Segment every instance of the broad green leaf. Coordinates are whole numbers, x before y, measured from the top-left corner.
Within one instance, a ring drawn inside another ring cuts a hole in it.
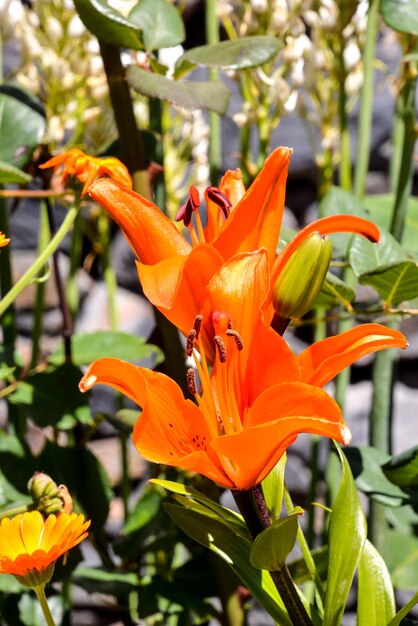
[[[119,12],[112,8],[106,0],[73,0],[80,17],[80,18],[88,30],[100,40],[106,43],[122,48],[129,48],[137,50],[143,50],[142,35],[141,30],[136,23],[122,16]]]
[[[225,70],[240,70],[249,69],[260,66],[274,58],[279,51],[282,45],[278,38],[267,36],[252,36],[250,37],[242,37],[235,40],[222,42],[215,44],[201,46],[190,49],[179,58],[176,65],[179,66],[185,61],[198,65]]]
[[[364,274],[387,268],[394,265],[408,260],[400,244],[396,241],[394,237],[385,231],[381,231],[381,240],[377,243],[373,243],[360,236],[354,236],[349,251],[349,262],[356,276],[360,276]]]
[[[395,306],[404,301],[411,300],[418,296],[418,265],[414,262],[410,261],[406,261],[382,270],[364,274],[359,278],[359,282],[364,285],[372,286],[379,294],[385,302],[387,306]]]
[[[394,586],[403,589],[414,591],[418,588],[418,537],[393,530],[387,530],[385,534],[385,540],[382,545],[382,555],[386,563],[392,579]]]
[[[271,578],[269,573],[264,570],[257,570],[250,565],[250,551],[251,545],[250,541],[238,535],[228,526],[198,513],[167,502],[164,507],[175,523],[188,535],[197,542],[211,550],[229,564],[255,598],[271,617],[282,626],[291,626],[291,622]]]
[[[300,507],[296,507],[289,515],[276,520],[256,537],[252,545],[250,556],[251,564],[256,568],[271,571],[278,570],[282,567],[295,544],[297,535],[298,525],[298,516],[304,513]]]
[[[23,168],[29,161],[35,148],[40,142],[44,134],[46,125],[45,118],[34,108],[26,103],[27,95],[23,92],[22,98],[6,93],[0,92],[0,160],[13,166],[19,170]],[[13,92],[16,96],[20,95],[20,91],[14,88]]]
[[[366,522],[349,464],[338,445],[337,448],[342,467],[342,473],[340,486],[332,508],[329,531],[329,560],[327,584],[325,600],[323,626],[339,626],[343,617],[346,603],[356,569],[358,565],[367,535],[367,527]]]
[[[89,593],[98,593],[109,594],[117,597],[124,596],[138,588],[140,583],[138,575],[133,572],[125,572],[107,571],[101,566],[100,568],[86,567],[76,569],[73,579],[74,583],[86,590]]]
[[[149,51],[166,47],[171,47],[183,42],[185,37],[184,25],[182,20],[176,7],[166,0],[140,0],[131,11],[129,15],[129,20],[137,25],[141,28],[145,49]]]
[[[387,25],[397,31],[418,35],[418,0],[381,0],[380,10],[381,9],[382,16]]]
[[[357,487],[363,492],[377,500],[391,506],[398,506],[406,502],[410,499],[408,494],[398,486],[389,481],[383,472],[382,467],[390,458],[390,456],[372,447],[349,447],[345,449],[345,454],[349,462]]]
[[[390,620],[394,617],[396,610],[394,592],[390,576],[385,563],[381,556],[370,542],[366,540],[359,564],[358,591],[357,626],[379,626],[388,624]]]
[[[330,308],[339,304],[345,308],[350,310],[350,303],[354,300],[355,294],[354,290],[339,278],[330,272],[328,272],[326,279],[322,286],[320,293],[316,301],[316,306]]]
[[[72,362],[77,366],[86,365],[99,358],[106,357],[111,357],[133,362],[137,362],[144,359],[152,358],[155,365],[160,363],[164,360],[162,352],[158,347],[146,343],[142,337],[138,337],[131,334],[115,331],[98,331],[93,333],[78,333],[73,335],[71,340],[72,352]],[[58,349],[47,358],[50,364],[60,365],[65,361],[64,349],[61,344]]]
[[[133,511],[131,511],[122,530],[122,534],[128,534],[135,531],[149,523],[157,513],[159,510],[161,505],[162,499],[161,495],[155,491],[151,491],[144,494],[138,501]]]
[[[113,497],[113,493],[108,476],[98,459],[86,448],[81,446],[63,447],[48,441],[41,454],[37,459],[37,466],[51,476],[57,484],[62,483],[66,485],[73,498],[79,503],[92,523],[92,531],[101,533],[109,512],[109,502]]]
[[[418,602],[418,591],[411,599],[395,616],[387,626],[399,626],[402,622],[402,620],[406,617]]]
[[[380,228],[390,231],[393,208],[395,202],[395,198],[393,194],[383,194],[379,195],[366,196],[363,201],[366,209],[375,223]],[[408,200],[408,207],[405,222],[405,226],[402,239],[402,245],[405,250],[418,253],[418,199],[411,197]]]
[[[418,485],[418,445],[405,451],[398,455],[394,456],[381,467],[386,477],[393,483],[401,487],[409,487]]]
[[[22,594],[27,588],[20,584],[14,576],[10,575],[4,575],[0,577],[0,593],[11,593]]]
[[[0,184],[26,184],[30,182],[32,177],[20,169],[10,164],[0,160]]]
[[[173,80],[163,76],[145,70],[131,64],[126,71],[128,82],[135,90],[144,95],[167,101],[189,110],[204,109],[208,109],[216,112],[220,115],[224,115],[228,109],[230,93],[223,83],[219,81],[194,82]]]
[[[39,426],[44,427],[49,425],[63,429],[73,428],[77,423],[93,424],[88,403],[88,399],[84,394],[76,393],[82,374],[81,370],[74,365],[66,363],[66,364],[29,376],[25,382],[19,383],[15,392],[8,397],[10,402],[24,407],[27,413]]]
[[[212,511],[222,520],[226,523],[237,533],[246,538],[250,537],[249,532],[241,516],[233,511],[217,503],[208,497],[196,490],[186,485],[172,481],[156,479],[151,479],[150,482],[160,486],[174,494],[185,497],[200,504]],[[184,506],[188,506],[186,500],[183,500]]]

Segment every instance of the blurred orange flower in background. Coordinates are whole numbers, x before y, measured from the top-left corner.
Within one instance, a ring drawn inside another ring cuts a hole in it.
[[[51,514],[45,519],[39,511],[31,511],[16,516],[11,519],[3,518],[0,523],[0,573],[12,574],[24,578],[48,569],[57,559],[79,543],[88,536],[87,530],[91,521],[84,521],[83,515],[62,513],[57,516]],[[24,579],[23,584],[29,584]]]
[[[53,167],[55,171],[63,166],[62,179],[64,185],[67,179],[73,177],[83,184],[81,195],[83,197],[87,192],[90,186],[96,178],[107,176],[121,184],[131,188],[132,186],[132,179],[127,169],[123,163],[116,158],[112,157],[99,158],[88,155],[75,147],[63,153],[53,157],[38,167],[42,169]]]
[[[0,248],[3,247],[4,247],[10,242],[10,238],[6,238],[6,237],[0,230]]]

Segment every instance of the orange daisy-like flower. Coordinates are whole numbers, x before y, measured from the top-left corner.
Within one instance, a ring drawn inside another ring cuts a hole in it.
[[[39,510],[20,514],[11,519],[3,518],[0,524],[0,573],[13,574],[26,585],[35,586],[41,582],[47,582],[53,573],[53,566],[56,560],[88,536],[87,530],[91,521],[85,521],[82,515],[62,513],[58,516],[49,515],[45,520]],[[43,576],[44,572],[50,577],[45,580]]]
[[[10,238],[6,238],[6,237],[0,230],[0,248],[4,247],[10,242]]]
[[[271,293],[265,304],[267,318],[271,320],[274,312],[271,302],[273,286],[282,268],[300,243],[315,231],[323,235],[339,231],[355,232],[375,241],[379,240],[379,233],[374,223],[352,216],[332,216],[315,222],[306,228],[276,257],[276,253],[284,207],[286,180],[292,149],[279,146],[267,159],[262,169],[249,189],[245,191],[240,170],[227,171],[218,188],[210,187],[206,190],[207,223],[204,228],[199,215],[200,198],[196,188],[192,187],[189,200],[176,215],[190,229],[191,245],[180,233],[175,226],[156,205],[112,180],[97,180],[88,191],[91,197],[101,205],[120,226],[138,258],[137,269],[145,295],[173,324],[186,334],[193,324],[194,318],[202,309],[207,298],[207,285],[225,262],[240,253],[265,248],[271,277]],[[212,357],[208,338],[212,335],[211,316],[206,315],[204,320],[203,341],[208,355]]]
[[[38,167],[42,169],[53,167],[54,171],[63,166],[62,179],[64,184],[68,178],[75,178],[80,182],[84,184],[81,193],[82,197],[86,194],[91,184],[98,178],[106,176],[123,185],[130,188],[132,187],[132,179],[126,167],[121,161],[114,157],[98,158],[88,155],[75,147],[65,152],[50,159]]]
[[[300,433],[313,433],[333,438],[345,444],[349,443],[351,436],[337,403],[321,388],[345,367],[366,354],[390,347],[406,347],[405,337],[399,332],[376,324],[366,324],[335,337],[318,342],[296,357],[285,341],[263,319],[262,306],[269,288],[268,255],[266,249],[239,254],[229,261],[213,276],[208,285],[209,311],[213,311],[211,323],[213,328],[214,364],[210,374],[201,337],[202,316],[197,317],[187,337],[187,354],[194,354],[201,390],[192,369],[188,373],[188,385],[198,404],[185,399],[178,385],[165,375],[115,359],[105,358],[93,362],[80,382],[81,391],[87,391],[97,384],[108,384],[124,394],[143,408],[134,429],[133,440],[139,452],[148,460],[201,473],[224,487],[244,490],[252,487],[263,480]]]

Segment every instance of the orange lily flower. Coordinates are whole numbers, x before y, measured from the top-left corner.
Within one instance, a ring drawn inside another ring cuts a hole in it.
[[[194,370],[188,371],[188,388],[197,399],[197,404],[185,399],[178,385],[165,375],[115,359],[103,358],[92,363],[80,383],[80,390],[85,392],[97,384],[107,384],[120,391],[143,408],[133,432],[133,441],[139,452],[148,460],[201,473],[224,487],[246,490],[261,482],[300,433],[313,433],[333,438],[345,444],[349,443],[351,436],[337,403],[320,387],[360,356],[389,347],[406,347],[406,341],[401,333],[374,323],[315,344],[296,358],[284,339],[263,320],[262,305],[269,287],[268,252],[262,249],[255,252],[237,254],[213,276],[208,285],[208,311],[213,312],[211,323],[215,353],[213,369],[210,374],[201,335],[202,316],[197,316],[192,330],[188,333],[186,352],[194,356],[201,387],[197,386]]]
[[[3,247],[4,247],[10,242],[10,238],[6,238],[6,237],[0,230],[0,248]]]
[[[50,159],[38,167],[42,169],[53,167],[55,171],[63,165],[62,180],[64,185],[68,178],[75,178],[83,184],[81,195],[83,197],[87,192],[90,186],[97,177],[107,176],[121,184],[130,188],[132,187],[132,179],[126,167],[121,161],[114,157],[98,158],[88,155],[75,147],[65,152]]]
[[[177,213],[177,219],[181,219],[190,230],[192,245],[181,235],[175,226],[156,205],[114,181],[106,179],[97,180],[89,189],[90,196],[100,204],[119,225],[138,258],[137,269],[145,295],[185,335],[192,326],[195,316],[201,311],[207,298],[207,285],[225,262],[236,254],[254,251],[260,248],[266,249],[273,285],[285,261],[299,244],[314,230],[323,235],[341,230],[363,235],[373,241],[378,241],[379,233],[375,225],[367,220],[351,216],[332,216],[315,222],[305,229],[275,258],[283,213],[287,173],[292,152],[291,148],[279,147],[267,158],[264,166],[249,189],[245,193],[240,170],[226,172],[219,188],[209,187],[205,193],[208,217],[206,228],[202,225],[198,210],[200,201],[197,189],[191,188],[189,202]],[[204,328],[204,344],[211,330]],[[210,324],[211,316],[205,316],[204,325]],[[271,305],[266,314],[272,318],[273,310]],[[208,346],[208,356],[212,352]]]
[[[53,572],[53,567],[57,559],[79,543],[88,536],[87,530],[91,521],[84,521],[83,515],[62,513],[57,516],[49,515],[45,520],[39,511],[31,511],[16,516],[11,519],[3,518],[0,523],[0,573],[14,574],[24,585],[35,586],[40,583],[48,582]]]

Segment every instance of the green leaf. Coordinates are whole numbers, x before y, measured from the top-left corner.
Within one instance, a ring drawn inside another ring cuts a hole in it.
[[[138,501],[133,511],[129,515],[121,533],[125,535],[135,531],[143,527],[152,520],[160,509],[162,498],[160,494],[154,491],[144,494]]]
[[[332,186],[321,201],[319,209],[320,215],[324,216],[330,216],[340,214],[353,215],[365,218],[370,218],[363,206],[354,195],[337,186]],[[350,243],[353,236],[352,234],[338,233],[330,236],[334,247],[345,257]]]
[[[319,295],[316,301],[316,306],[330,308],[340,304],[346,309],[350,309],[350,303],[355,299],[355,291],[339,278],[330,272],[329,271],[323,284]]]
[[[369,218],[371,217],[378,227],[390,232],[391,222],[391,218],[396,197],[392,194],[383,194],[381,195],[366,196],[363,201],[366,209],[369,214]],[[408,200],[408,206],[402,240],[402,246],[409,251],[418,253],[418,199],[411,197]]]
[[[140,582],[137,574],[133,572],[120,572],[104,570],[102,565],[100,568],[87,567],[79,568],[76,571],[73,579],[74,583],[81,587],[89,593],[98,593],[107,594],[118,597],[122,597],[127,595],[139,587]]]
[[[235,40],[222,42],[215,44],[196,47],[189,50],[178,59],[176,66],[180,66],[185,61],[197,65],[224,70],[240,70],[249,69],[260,66],[274,58],[277,54],[282,46],[281,42],[278,38],[267,36],[253,36],[249,37],[242,37]]]
[[[404,301],[411,300],[418,296],[418,265],[414,262],[410,261],[406,261],[385,269],[362,275],[359,279],[360,284],[364,284],[372,286],[379,294],[385,302],[387,306],[395,306]]]
[[[385,540],[382,544],[382,554],[389,570],[394,585],[399,588],[414,591],[418,588],[418,538],[414,536],[403,533],[393,530],[387,530],[385,534]]]
[[[286,462],[286,452],[263,481],[262,486],[264,497],[267,505],[271,520],[273,521],[279,519],[282,508],[283,495],[284,491],[284,474]]]
[[[364,274],[387,268],[399,263],[407,260],[406,255],[399,243],[395,239],[394,237],[385,231],[381,231],[381,240],[377,243],[373,243],[360,236],[354,236],[349,251],[349,262],[356,276],[360,276]]]
[[[106,0],[74,0],[74,3],[81,20],[89,31],[99,39],[106,43],[122,48],[129,48],[137,50],[142,50],[143,48],[141,28],[134,22],[125,18],[117,11],[110,6]]]
[[[162,351],[156,346],[146,343],[142,337],[138,337],[131,334],[115,331],[99,331],[92,333],[78,333],[73,335],[71,340],[72,352],[72,360],[75,366],[79,366],[88,364],[97,359],[105,357],[111,357],[133,362],[137,362],[144,359],[152,358],[155,365],[161,363],[164,359]],[[48,357],[48,362],[52,364],[61,365],[65,360],[64,350],[63,345],[60,345],[57,350]]]
[[[387,626],[399,626],[402,622],[402,621],[410,612],[418,602],[418,591],[411,599],[396,615]]]
[[[27,486],[28,480],[33,474],[36,468],[34,458],[26,447],[16,436],[10,435],[3,431],[0,431],[0,510],[4,511],[22,504],[29,504],[32,498],[28,497]]]
[[[407,502],[410,498],[408,494],[398,486],[389,481],[383,472],[382,465],[390,460],[390,456],[372,447],[349,447],[345,449],[345,454],[350,464],[355,480],[357,487],[363,492],[377,500],[390,506],[398,506]]]
[[[140,0],[131,11],[129,15],[129,20],[141,27],[145,49],[149,51],[166,47],[172,47],[184,41],[185,37],[184,25],[182,20],[176,7],[166,0]]]
[[[304,513],[300,507],[296,507],[289,515],[276,520],[256,537],[251,548],[250,559],[253,566],[258,569],[265,569],[269,571],[280,570],[294,546],[296,541],[298,526],[298,516]]]
[[[403,452],[393,457],[381,467],[386,477],[394,484],[403,487],[418,486],[418,445]]]
[[[305,558],[303,556],[289,562],[287,565],[292,579],[297,584],[301,584],[307,581],[312,581],[312,576],[307,566]],[[323,547],[311,550],[311,554],[314,560],[316,572],[320,577],[325,579],[328,567],[328,546],[323,546]]]
[[[16,89],[12,90],[15,95],[0,92],[0,161],[5,162],[21,170],[29,161],[35,148],[40,142],[44,134],[46,126],[45,118],[35,109],[27,103],[27,94]]]
[[[127,79],[129,83],[135,90],[144,95],[168,101],[174,104],[190,110],[203,109],[208,109],[216,112],[220,115],[224,115],[228,109],[230,93],[223,83],[219,81],[196,82],[186,81],[177,81],[145,70],[137,66],[131,65],[126,69]]]
[[[207,517],[195,511],[185,509],[181,506],[166,503],[164,507],[172,519],[184,532],[197,542],[211,550],[229,564],[255,598],[271,617],[282,626],[291,626],[291,622],[271,578],[269,573],[263,570],[257,570],[250,565],[250,551],[251,545],[250,541],[238,535],[228,526],[216,520]]]
[[[32,177],[20,169],[10,164],[0,160],[0,184],[26,184],[30,182]]]
[[[348,462],[338,446],[336,446],[342,467],[342,474],[340,486],[332,508],[329,532],[329,558],[328,577],[325,600],[323,626],[339,626],[343,616],[347,599],[355,572],[359,562],[367,534],[367,526],[354,481]]]
[[[67,363],[58,367],[41,372],[28,377],[25,382],[20,383],[14,393],[9,396],[10,403],[24,406],[28,414],[39,426],[44,427],[49,425],[63,429],[73,428],[77,423],[93,424],[88,403],[88,398],[83,394],[77,392],[79,382],[82,376],[81,370],[73,365]]]
[[[381,0],[381,5],[380,5],[382,16],[387,25],[397,31],[418,35],[418,0]]]
[[[358,593],[357,626],[377,626],[386,625],[394,617],[396,610],[394,592],[390,576],[385,563],[381,556],[370,542],[366,540],[359,564]]]

